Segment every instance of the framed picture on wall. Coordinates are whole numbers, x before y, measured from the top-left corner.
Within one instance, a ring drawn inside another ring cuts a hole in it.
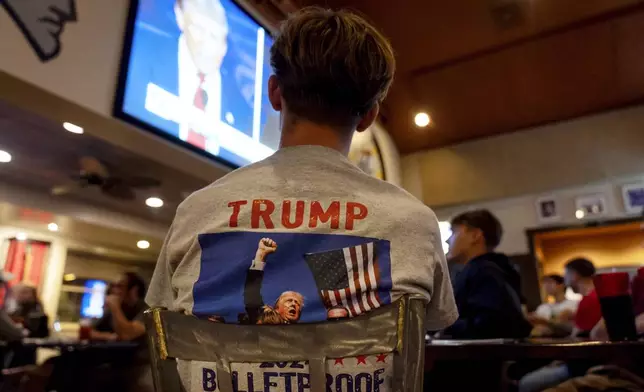
[[[368,174],[382,180],[386,180],[384,165],[381,152],[376,138],[371,129],[367,129],[365,132],[359,133],[354,137],[349,154],[349,160],[357,166],[363,171]]]
[[[622,192],[625,210],[627,214],[644,214],[644,182],[639,184],[632,184],[626,185],[622,187]]]
[[[537,213],[538,221],[543,223],[554,222],[560,220],[560,212],[559,214],[557,199],[554,197],[544,197],[537,199],[536,204],[535,203]]]
[[[581,196],[576,199],[576,210],[575,215],[577,219],[582,219],[598,217],[605,215],[607,213],[606,208],[606,204],[607,206],[605,195],[601,194],[591,195]]]

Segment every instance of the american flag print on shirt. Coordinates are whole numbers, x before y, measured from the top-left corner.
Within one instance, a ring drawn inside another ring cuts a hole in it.
[[[378,248],[382,241],[375,241],[359,245],[325,252],[306,254],[306,260],[311,270],[323,301],[327,308],[340,307],[347,309],[351,317],[354,317],[384,305],[383,296],[379,295],[379,290],[386,290],[385,298],[390,298],[389,291],[380,286],[380,276],[381,272],[378,263]]]

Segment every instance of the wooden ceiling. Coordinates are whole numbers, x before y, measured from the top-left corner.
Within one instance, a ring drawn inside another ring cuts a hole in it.
[[[178,204],[189,194],[207,185],[207,182],[120,148],[88,134],[76,135],[66,131],[58,124],[0,100],[0,149],[10,152],[14,158],[11,162],[0,167],[0,187],[7,184],[42,193],[49,194],[54,187],[62,185],[70,187],[68,194],[51,197],[59,199],[102,207],[108,210],[116,211],[153,222],[167,225],[171,223]],[[80,169],[79,159],[86,156],[94,157],[106,166],[111,175],[126,178],[134,176],[150,177],[161,182],[160,186],[148,189],[135,189],[136,200],[123,200],[107,196],[96,187],[73,186],[72,177],[78,176]],[[157,196],[165,200],[164,208],[152,209],[145,207],[144,200],[151,196]],[[34,101],[42,98],[34,95]]]
[[[644,96],[644,0],[405,0],[397,2],[369,0],[300,0],[298,5],[320,5],[335,8],[349,8],[363,13],[389,37],[397,54],[398,71],[395,83],[383,108],[381,119],[403,153],[439,147],[611,109],[639,102]],[[433,121],[431,126],[420,130],[413,123],[413,115],[419,111],[428,111]]]

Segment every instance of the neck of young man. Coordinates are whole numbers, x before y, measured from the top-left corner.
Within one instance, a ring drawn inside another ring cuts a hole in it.
[[[592,280],[593,279],[585,279],[579,282],[579,292],[582,296],[586,296],[590,294],[594,288],[594,284]]]
[[[562,303],[566,299],[565,295],[565,291],[561,291],[563,292],[559,292],[555,293],[554,297],[555,303]]]
[[[280,148],[284,148],[300,146],[321,146],[336,150],[346,156],[348,156],[354,131],[350,129],[339,129],[331,126],[323,125],[300,119],[294,119],[284,118],[280,143]]]
[[[490,252],[491,251],[484,246],[476,246],[471,248],[470,248],[466,255],[467,264],[468,263],[478,257]]]

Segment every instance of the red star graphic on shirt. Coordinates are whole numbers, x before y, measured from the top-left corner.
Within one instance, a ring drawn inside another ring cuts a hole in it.
[[[387,354],[381,354],[377,356],[377,361],[375,362],[381,362],[385,363],[386,362],[385,360],[387,356]]]
[[[335,362],[334,365],[343,365],[343,359],[341,358],[337,358],[336,360],[335,358]]]
[[[358,366],[360,364],[365,364],[366,366],[366,356],[358,356],[357,358],[357,362]]]

